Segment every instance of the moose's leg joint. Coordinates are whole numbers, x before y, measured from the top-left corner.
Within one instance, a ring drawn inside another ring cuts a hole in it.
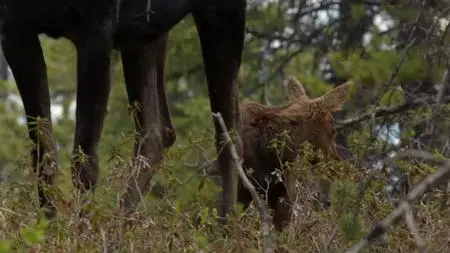
[[[75,133],[72,163],[72,176],[74,185],[82,193],[89,192],[94,192],[98,180],[99,168],[96,150],[99,142],[107,109],[107,105],[110,88],[110,66],[113,40],[112,36],[113,32],[111,24],[107,22],[108,25],[97,27],[93,27],[85,31],[79,32],[74,42],[77,49],[77,76],[76,119]]]
[[[198,5],[194,10],[193,14],[199,34],[201,43],[212,112],[221,114],[228,131],[232,131],[239,132],[238,122],[239,118],[237,97],[238,97],[236,81],[241,61],[244,38],[245,14],[245,6],[238,4],[228,6],[224,8],[215,7],[206,11]],[[234,161],[230,151],[230,143],[223,145],[222,140],[224,131],[216,119],[215,123],[216,141],[216,147],[218,154],[218,163],[222,178],[222,200],[220,216],[226,219],[228,212],[234,209],[237,201],[237,192],[238,176],[236,168],[236,163],[242,161]],[[240,156],[242,153],[242,143],[239,140],[234,144]]]
[[[126,193],[120,198],[120,207],[125,214],[129,214],[133,212],[146,193],[147,193],[150,187],[150,183],[153,175],[159,166],[163,156],[163,149],[164,149],[162,137],[160,133],[159,127],[156,127],[145,130],[141,128],[137,130],[141,133],[136,139],[136,143],[134,148],[135,152],[135,156],[133,164],[132,172],[126,185]]]
[[[56,154],[56,148],[52,132],[50,108],[50,99],[47,80],[46,66],[37,33],[24,26],[16,25],[19,23],[13,21],[4,23],[2,46],[5,57],[11,69],[23,102],[28,124],[29,136],[36,146],[32,148],[33,167],[38,177],[38,191],[40,206],[45,208],[45,213],[48,218],[53,218],[56,214],[56,208],[53,197],[51,195],[51,188],[57,175]]]
[[[131,48],[125,48],[121,49],[123,67],[129,102],[135,105],[132,115],[137,133],[134,151],[136,162],[132,169],[136,171],[130,178],[127,183],[127,191],[121,198],[120,203],[121,209],[126,213],[132,213],[144,195],[148,192],[151,180],[156,168],[160,166],[160,163],[163,157],[164,148],[170,147],[175,140],[175,132],[171,124],[164,88],[164,69],[165,51],[167,40],[167,34],[164,34],[156,40],[149,43],[136,44]]]

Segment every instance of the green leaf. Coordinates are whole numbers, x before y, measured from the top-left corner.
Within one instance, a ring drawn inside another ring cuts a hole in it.
[[[36,223],[31,226],[28,226],[24,228],[20,231],[22,237],[27,245],[32,245],[39,244],[45,237],[45,230],[48,224],[48,221],[44,218],[40,218]]]
[[[359,239],[363,233],[363,228],[361,220],[361,218],[350,213],[344,213],[342,217],[340,218],[339,223],[339,227],[341,235],[344,241],[348,242],[352,242]]]
[[[0,240],[0,253],[8,253],[12,252],[12,244],[13,244],[11,240]]]
[[[197,246],[198,247],[203,250],[205,250],[209,249],[209,244],[208,240],[206,236],[200,233],[196,233],[194,236],[194,240]]]

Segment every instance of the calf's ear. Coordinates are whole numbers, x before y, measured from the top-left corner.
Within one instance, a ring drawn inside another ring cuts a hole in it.
[[[318,98],[314,99],[315,103],[317,103],[318,107],[323,110],[332,112],[340,110],[342,106],[348,99],[350,88],[355,84],[351,81],[349,81],[336,87],[329,91],[324,95]]]
[[[304,89],[302,84],[293,76],[292,75],[288,77],[287,82],[287,89],[288,97],[290,101],[293,101],[304,98],[308,98],[308,97]]]

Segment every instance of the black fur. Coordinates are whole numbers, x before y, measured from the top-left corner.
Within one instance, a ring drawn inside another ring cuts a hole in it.
[[[37,170],[39,181],[38,189],[41,206],[46,208],[46,215],[50,218],[56,214],[55,199],[44,190],[53,184],[57,170],[54,160],[56,150],[51,128],[50,105],[46,68],[38,38],[40,32],[55,38],[65,37],[73,42],[77,50],[77,100],[73,174],[74,185],[83,192],[94,191],[98,180],[98,162],[96,151],[103,125],[110,87],[110,72],[111,52],[114,47],[121,51],[128,95],[130,104],[138,106],[135,125],[143,140],[139,149],[135,145],[135,154],[144,156],[153,168],[161,161],[164,148],[170,147],[176,139],[171,122],[164,89],[164,64],[167,35],[171,28],[190,13],[194,16],[200,36],[212,111],[221,113],[229,129],[237,129],[236,80],[240,65],[243,46],[246,0],[39,0],[0,0],[0,28],[3,36],[2,45],[5,56],[11,68],[23,101],[29,123],[37,117],[48,119],[49,123],[42,126],[46,131],[36,131],[33,125],[29,124],[30,137],[39,148],[33,149],[33,165]],[[228,210],[236,204],[237,175],[227,146],[219,155],[219,165],[223,180],[223,189],[221,215],[225,218]],[[139,191],[145,193],[153,173],[152,168],[144,168],[138,177],[130,179],[127,192],[121,199],[121,208],[127,212],[132,211],[140,199]],[[217,150],[222,149],[219,144],[222,130],[216,122]],[[78,158],[78,149],[88,156],[87,162]]]

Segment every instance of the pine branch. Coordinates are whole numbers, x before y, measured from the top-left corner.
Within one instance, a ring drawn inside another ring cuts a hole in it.
[[[408,102],[402,104],[397,106],[387,107],[380,107],[376,108],[373,112],[369,112],[363,113],[355,117],[342,120],[336,120],[336,128],[340,129],[341,128],[346,128],[355,125],[364,121],[378,117],[385,117],[394,115],[426,106],[430,106],[442,104],[446,104],[450,103],[450,96],[446,96],[438,103],[435,98],[430,97],[426,99],[418,99]]]

